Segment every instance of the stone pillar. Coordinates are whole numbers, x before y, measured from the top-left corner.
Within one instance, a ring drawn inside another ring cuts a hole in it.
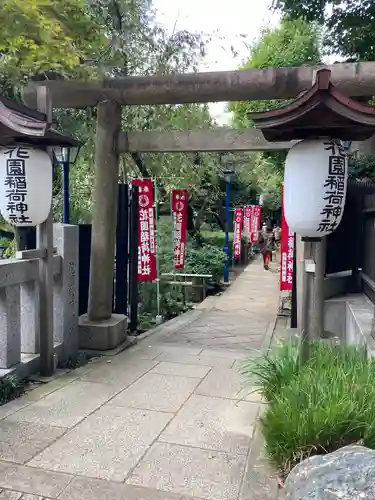
[[[121,107],[116,103],[109,101],[99,102],[98,109],[96,140],[94,199],[93,207],[92,230],[91,257],[88,311],[88,320],[93,321],[107,320],[111,317],[112,311],[113,277],[115,248],[119,163],[119,155],[117,149],[117,141],[121,126]]]
[[[20,362],[21,344],[20,304],[20,285],[10,285],[5,287],[0,288],[0,368],[9,368],[19,363]]]
[[[126,338],[126,316],[112,314],[113,277],[114,267],[116,228],[119,167],[119,155],[117,147],[118,136],[121,128],[121,106],[111,101],[102,101],[98,106],[96,141],[94,198],[93,211],[89,293],[88,314],[80,317],[80,348],[107,350],[114,348]]]
[[[39,283],[36,279],[32,281],[28,281],[20,284],[21,298],[21,353],[34,354],[39,353],[40,347],[40,317],[39,313],[40,309],[39,296]]]
[[[78,326],[79,316],[78,305],[79,293],[78,284],[79,268],[78,227],[73,225],[69,225],[58,223],[53,226],[54,245],[57,249],[57,254],[62,257],[61,264],[61,273],[54,276],[54,342],[63,343],[62,356],[62,361],[66,361],[77,353],[78,349]]]

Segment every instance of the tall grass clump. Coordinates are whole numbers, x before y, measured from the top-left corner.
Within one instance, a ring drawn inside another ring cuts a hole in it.
[[[269,403],[261,419],[262,429],[265,440],[266,450],[270,458],[283,474],[287,474],[293,466],[311,455],[330,453],[345,445],[359,442],[370,448],[375,448],[375,362],[367,356],[365,349],[349,346],[332,346],[318,342],[311,345],[311,359],[301,368],[298,363],[298,344],[293,342],[280,348],[252,364],[248,363],[244,371],[260,385],[261,391]]]

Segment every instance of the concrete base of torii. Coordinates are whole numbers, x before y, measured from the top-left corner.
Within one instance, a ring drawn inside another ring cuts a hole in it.
[[[127,317],[119,314],[112,314],[109,319],[100,321],[90,321],[86,313],[79,318],[79,348],[82,349],[104,351],[113,349],[117,347],[125,341],[127,337]]]

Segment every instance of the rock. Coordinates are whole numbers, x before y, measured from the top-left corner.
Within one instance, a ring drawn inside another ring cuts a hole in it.
[[[351,445],[342,448],[330,454],[314,456],[302,462],[291,471],[285,483],[285,500],[375,500],[375,451],[362,446]]]

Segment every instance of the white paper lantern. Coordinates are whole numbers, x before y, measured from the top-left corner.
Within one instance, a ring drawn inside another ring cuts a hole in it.
[[[0,147],[0,211],[5,220],[16,226],[25,227],[35,226],[45,221],[51,209],[53,176],[52,171],[52,163],[48,154],[44,151],[28,145],[16,145],[7,147]]]
[[[341,221],[345,203],[347,186],[348,166],[348,158],[340,142],[327,139],[305,140],[296,144],[288,153],[285,165],[284,184],[284,209],[285,217],[291,231],[303,237],[319,238],[332,233],[338,226]]]

